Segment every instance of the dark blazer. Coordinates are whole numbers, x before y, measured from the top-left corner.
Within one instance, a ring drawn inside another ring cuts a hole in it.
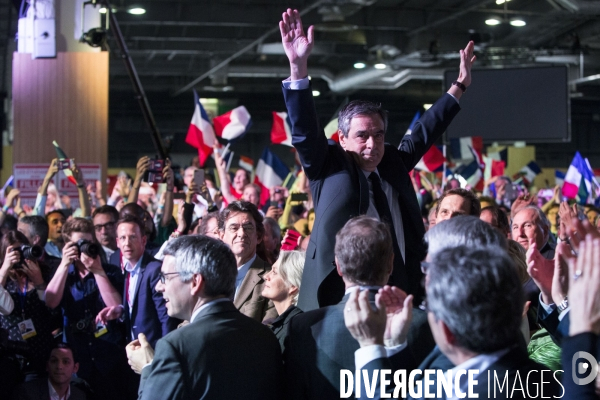
[[[346,295],[339,304],[314,310],[297,315],[288,323],[288,335],[285,342],[284,360],[288,393],[286,399],[331,399],[340,397],[340,370],[345,369],[355,371],[355,352],[360,346],[345,326],[343,312],[349,295]],[[415,307],[408,338],[408,347],[390,358],[394,369],[406,369],[408,373],[417,366],[433,348],[435,344],[428,325],[426,313]],[[374,303],[375,292],[370,292],[370,299]]]
[[[144,333],[153,348],[159,339],[167,334],[171,331],[177,328],[179,321],[168,316],[164,299],[161,293],[157,292],[155,288],[158,281],[162,263],[145,252],[140,265],[140,270],[133,305],[131,311],[126,300],[126,288],[124,288],[123,296],[124,318],[126,329],[125,334],[128,342],[137,338],[138,333]],[[136,337],[131,337],[131,330]]]
[[[50,399],[50,396],[48,384],[48,378],[42,378],[21,384],[14,392],[13,400],[46,400]],[[86,396],[83,391],[71,385],[70,388],[70,395],[69,400],[85,400]]]
[[[475,379],[477,383],[472,390],[480,399],[528,399],[541,397],[542,390],[544,398],[561,398],[565,393],[552,371],[546,367],[529,359],[525,348],[519,344],[512,348],[487,370],[479,374]],[[455,366],[446,363],[450,360],[444,357],[438,357],[442,353],[437,350],[439,354],[433,356],[428,369],[440,369],[446,372]],[[364,369],[369,370],[369,376],[373,376],[375,369],[391,369],[391,362],[383,357],[367,364]],[[361,399],[381,399],[380,384],[376,384],[375,397],[368,397],[363,387],[361,394]],[[437,393],[437,375],[431,375],[431,385],[428,393]],[[421,390],[422,397],[408,397],[412,399],[424,399],[425,391],[424,386]],[[442,397],[433,397],[436,398],[445,399],[445,392],[442,391]]]
[[[302,310],[292,305],[282,314],[277,317],[273,322],[269,324],[271,329],[276,336],[279,341],[281,347],[282,353],[285,349],[284,342],[287,336],[289,327],[289,323],[293,317],[303,312]]]
[[[586,352],[592,355],[596,360],[600,360],[600,337],[590,332],[586,332],[570,337],[564,337],[562,344],[562,364],[564,371],[562,383],[568,399],[587,400],[596,400],[599,398],[596,394],[595,389],[595,380],[584,385],[574,384],[573,375],[580,379],[587,377],[589,372],[581,376],[573,367],[579,364],[573,361],[585,362],[590,364],[590,360],[586,360],[579,356],[575,357],[576,352]]]
[[[306,253],[306,258],[298,307],[305,311],[339,303],[344,293],[344,283],[333,268],[335,235],[351,217],[366,214],[369,204],[369,189],[367,179],[350,156],[335,142],[327,140],[319,124],[314,105],[311,89],[299,90],[287,90],[283,91],[292,128],[292,142],[298,153],[311,188],[316,216],[315,222]],[[421,284],[422,274],[419,265],[427,253],[423,241],[424,229],[419,206],[409,173],[429,148],[442,134],[461,108],[452,96],[445,94],[432,106],[414,126],[411,135],[404,136],[399,149],[386,143],[384,157],[378,167],[379,175],[399,193],[398,201],[402,217],[405,243],[405,263],[400,255],[396,255],[399,267],[395,267],[391,278],[395,285],[416,296],[417,303],[424,292]]]
[[[568,336],[570,321],[569,312],[565,311],[566,313],[562,319],[559,319],[560,312],[555,308],[551,313],[547,313],[544,308],[540,305],[537,310],[537,321],[542,327],[546,329],[551,336],[554,342],[560,347],[562,347],[562,342],[563,338]]]
[[[271,270],[271,266],[258,256],[250,267],[240,286],[238,291],[235,296],[234,303],[235,307],[243,314],[258,321],[269,320],[275,319],[278,315],[276,310],[272,301],[262,296],[262,292],[264,287],[264,280],[263,276]]]
[[[214,304],[201,311],[192,323],[174,331],[158,341],[154,358],[151,365],[143,369],[139,391],[139,399],[214,399],[277,400],[282,399],[282,387],[283,379],[280,347],[275,337],[267,327],[256,321],[241,314],[229,301]]]

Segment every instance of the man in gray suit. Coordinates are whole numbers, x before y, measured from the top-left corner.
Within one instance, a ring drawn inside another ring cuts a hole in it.
[[[128,345],[128,356],[132,365],[143,359],[146,365],[142,368],[138,399],[223,399],[227,398],[264,399],[281,399],[283,378],[279,343],[268,327],[241,314],[232,303],[230,299],[234,293],[237,270],[234,256],[227,245],[215,239],[204,236],[185,236],[170,242],[164,250],[165,255],[156,289],[163,294],[169,316],[190,321],[189,325],[173,331],[158,341],[155,355],[145,340]]]
[[[376,294],[382,291],[392,272],[394,253],[390,231],[385,223],[366,216],[361,216],[350,219],[337,234],[335,240],[335,260],[337,271],[345,283],[346,294],[339,304],[314,310],[296,316],[289,322],[289,333],[285,343],[284,357],[288,390],[287,399],[324,399],[340,398],[340,370],[345,369],[354,371],[354,353],[359,347],[358,341],[353,338],[344,324],[344,306],[351,293],[361,289],[369,291],[369,301],[374,304]],[[385,341],[386,352],[395,368],[410,370],[417,367],[420,363],[434,347],[434,341],[428,325],[425,312],[417,308],[412,308],[412,296],[408,296],[398,288],[392,288],[403,297],[398,302],[400,306],[391,312],[390,319],[407,318],[407,313],[412,313],[412,323],[401,331],[389,331]]]

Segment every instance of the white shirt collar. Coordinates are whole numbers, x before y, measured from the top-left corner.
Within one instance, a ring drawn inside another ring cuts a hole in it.
[[[53,386],[50,380],[48,378],[48,385],[50,397],[51,400],[66,400],[70,398],[70,384],[65,395],[65,397],[61,398],[59,396]]]
[[[207,303],[206,303],[194,311],[190,319],[190,323],[192,323],[200,312],[208,307],[217,303],[227,301],[232,301],[228,298],[218,298],[220,299],[213,300]]]
[[[125,270],[129,272],[133,275],[136,275],[139,271],[141,267],[141,262],[143,258],[143,254],[142,256],[138,261],[132,268],[131,265],[131,264],[128,259],[125,264]]]

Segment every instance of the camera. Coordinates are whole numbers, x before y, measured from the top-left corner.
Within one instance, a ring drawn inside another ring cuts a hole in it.
[[[91,317],[87,316],[75,322],[71,323],[71,328],[72,328],[74,332],[82,333],[86,333],[91,332],[93,325],[94,327],[93,318]]]
[[[26,258],[34,261],[40,259],[43,255],[43,249],[39,246],[22,245],[19,247],[12,248],[12,251],[17,251],[20,255],[20,263],[14,267],[17,268],[22,268],[22,264]]]
[[[94,242],[83,239],[80,239],[76,244],[80,253],[83,253],[92,258],[96,258],[100,253],[100,246]]]
[[[148,170],[144,180],[149,183],[163,183],[163,177],[162,173],[165,165],[165,160],[159,159],[150,159],[148,163]]]

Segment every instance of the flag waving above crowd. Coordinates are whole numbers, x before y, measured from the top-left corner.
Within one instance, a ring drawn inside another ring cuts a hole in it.
[[[205,164],[206,160],[213,152],[213,148],[217,143],[216,137],[213,127],[210,122],[208,115],[200,102],[197,92],[194,90],[194,102],[195,106],[193,115],[187,134],[185,141],[188,144],[198,149],[199,162],[202,167]]]

